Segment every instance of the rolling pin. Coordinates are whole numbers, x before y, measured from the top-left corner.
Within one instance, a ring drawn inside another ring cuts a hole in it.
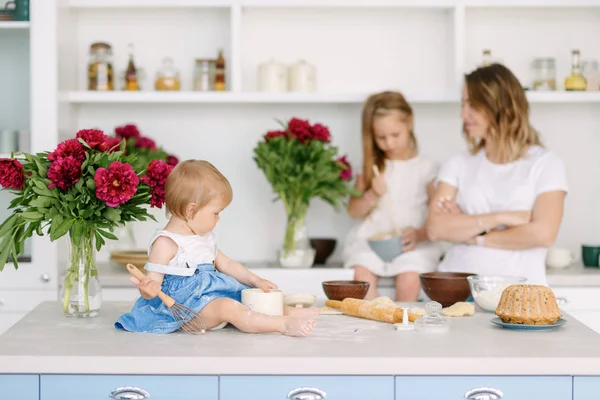
[[[394,304],[384,304],[363,300],[351,298],[347,298],[342,301],[327,300],[325,304],[327,307],[339,309],[346,315],[373,320],[391,323],[402,323],[403,311],[402,307],[397,306]],[[409,312],[409,321],[413,322],[421,316]]]

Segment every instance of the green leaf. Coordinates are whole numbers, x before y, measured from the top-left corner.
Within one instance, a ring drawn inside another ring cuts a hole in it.
[[[12,229],[15,224],[18,220],[20,215],[16,214],[12,214],[11,216],[4,221],[0,227],[0,237],[3,237],[9,233]]]
[[[70,230],[73,237],[73,239],[72,237],[74,243],[80,243],[84,232],[84,224],[78,221],[75,221],[72,226]]]
[[[109,232],[105,231],[101,229],[97,229],[97,232],[101,235],[111,240],[119,240],[119,238],[113,234]]]
[[[53,202],[55,200],[51,197],[45,196],[40,196],[30,202],[30,205],[39,208],[46,208],[50,206]]]
[[[0,271],[2,271],[5,265],[6,264],[12,248],[13,246],[12,241],[14,236],[15,235],[11,234],[5,236],[0,243]]]
[[[118,209],[111,207],[107,207],[103,214],[104,217],[113,222],[118,223],[121,221],[121,211]]]
[[[28,221],[36,221],[40,220],[43,216],[43,214],[37,211],[25,211],[27,212],[22,212],[21,215],[22,218]]]
[[[105,244],[105,242],[101,235],[100,235],[97,230],[95,233],[96,243],[96,250],[99,251],[100,251],[101,247]]]
[[[76,221],[73,219],[66,219],[55,229],[53,231],[51,226],[50,237],[50,241],[54,241],[63,236],[68,232],[74,223]]]

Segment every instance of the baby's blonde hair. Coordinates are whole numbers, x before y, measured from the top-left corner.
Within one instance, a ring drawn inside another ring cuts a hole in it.
[[[195,206],[195,213],[216,198],[222,201],[224,207],[228,205],[232,200],[232,189],[230,184],[226,177],[215,167],[210,162],[202,160],[186,160],[178,164],[168,176],[165,187],[165,201],[166,211],[172,215],[183,219],[187,218],[186,213],[187,207],[194,202]]]

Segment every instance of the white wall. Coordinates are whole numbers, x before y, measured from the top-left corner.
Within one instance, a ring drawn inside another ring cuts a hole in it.
[[[569,70],[570,50],[580,48],[584,59],[600,58],[600,11],[596,9],[530,9],[524,8],[466,9],[464,42],[459,45],[453,41],[462,38],[451,10],[397,8],[244,9],[241,16],[239,69],[242,91],[255,91],[257,65],[272,58],[287,63],[303,58],[317,66],[319,91],[331,93],[400,89],[410,97],[441,94],[457,95],[454,66],[463,64],[455,59],[455,48],[464,49],[464,63],[469,69],[477,63],[483,48],[491,48],[494,56],[504,60],[527,86],[531,79],[530,63],[534,57],[556,57],[559,87]],[[285,218],[281,204],[271,202],[272,195],[269,185],[252,160],[252,148],[266,131],[277,127],[275,118],[286,119],[296,116],[328,125],[342,153],[348,153],[355,167],[360,165],[360,105],[317,104],[313,105],[221,104],[85,104],[70,106],[61,122],[62,133],[71,135],[79,128],[99,127],[109,132],[118,125],[134,121],[147,134],[181,158],[207,158],[226,174],[234,188],[234,203],[223,213],[220,225],[221,247],[233,257],[243,260],[272,260],[282,239]],[[193,58],[215,55],[218,48],[224,47],[230,70],[232,50],[238,43],[231,37],[229,9],[140,9],[121,8],[117,10],[80,9],[70,12],[69,38],[74,44],[63,49],[60,60],[61,90],[84,90],[88,46],[92,41],[103,40],[113,43],[117,73],[125,68],[127,43],[134,41],[136,61],[148,74],[144,89],[149,89],[163,56],[172,56],[181,72],[185,91],[190,89]],[[594,209],[600,192],[597,180],[600,115],[600,103],[579,104],[532,104],[532,119],[546,144],[565,159],[571,188],[562,228],[557,243],[577,250],[580,242],[600,242],[600,217]],[[441,161],[453,153],[465,148],[460,129],[459,104],[420,104],[414,104],[417,135],[423,153]],[[342,240],[351,223],[344,213],[336,213],[329,207],[315,200],[309,212],[308,222],[311,236],[333,236]],[[150,223],[135,227],[142,244],[149,239],[156,225]],[[68,76],[75,66],[77,77]],[[339,259],[340,243],[333,259]]]

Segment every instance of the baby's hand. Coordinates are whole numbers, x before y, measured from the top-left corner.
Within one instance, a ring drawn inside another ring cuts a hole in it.
[[[279,288],[273,283],[267,280],[260,278],[259,279],[255,287],[259,288],[265,292],[269,292],[271,289],[275,289]]]
[[[131,281],[136,285],[139,290],[142,297],[146,299],[151,299],[157,296],[161,290],[161,286],[155,281],[147,277],[141,282],[135,278],[131,276]]]

